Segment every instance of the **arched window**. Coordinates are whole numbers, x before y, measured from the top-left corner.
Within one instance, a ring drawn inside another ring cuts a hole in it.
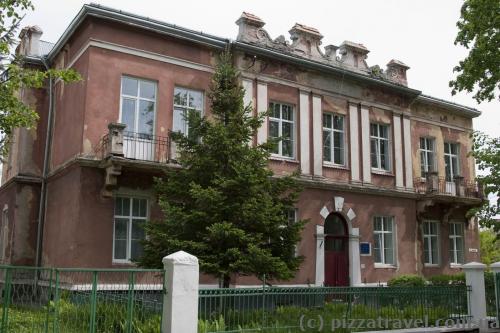
[[[347,235],[347,233],[345,223],[341,216],[340,216],[336,214],[330,214],[327,218],[325,222],[325,224],[324,231],[325,235],[336,236],[343,236]]]

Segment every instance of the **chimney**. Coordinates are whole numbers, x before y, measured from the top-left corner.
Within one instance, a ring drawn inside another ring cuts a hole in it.
[[[407,86],[407,77],[406,73],[407,71],[410,67],[398,60],[393,59],[387,64],[387,68],[386,73],[388,79],[394,82],[402,85]]]
[[[20,44],[16,51],[22,55],[29,56],[40,56],[40,39],[43,33],[40,27],[36,26],[27,26],[22,29],[19,35],[20,40]]]
[[[339,49],[341,56],[341,62],[351,67],[363,70],[368,70],[367,64],[365,60],[369,51],[364,45],[348,41],[344,41],[341,45]]]
[[[311,57],[324,58],[320,50],[321,40],[323,37],[317,29],[300,24],[296,23],[289,32],[291,36],[292,43],[291,47],[294,52],[307,56]]]
[[[239,26],[239,30],[237,40],[241,41],[250,42],[256,42],[260,40],[259,32],[266,23],[258,17],[250,13],[243,12],[239,19],[235,22]]]

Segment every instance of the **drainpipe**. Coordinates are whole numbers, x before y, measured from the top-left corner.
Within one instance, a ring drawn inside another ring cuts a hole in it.
[[[53,101],[53,80],[52,76],[49,76],[49,101],[47,123],[47,128],[44,155],[40,198],[38,214],[38,222],[37,231],[36,250],[35,267],[41,267],[42,251],[43,235],[45,219],[45,213],[47,205],[47,180],[49,169],[50,150],[52,138],[53,112],[54,108]],[[46,70],[50,70],[46,57],[42,57],[41,60]]]

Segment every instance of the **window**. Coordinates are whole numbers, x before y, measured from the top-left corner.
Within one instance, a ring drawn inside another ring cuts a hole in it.
[[[173,125],[173,130],[188,135],[189,131],[189,125],[186,120],[189,111],[195,111],[201,114],[203,113],[203,92],[177,87],[175,87],[174,92],[174,102]]]
[[[287,104],[277,103],[270,103],[271,114],[269,118],[269,138],[280,138],[280,141],[276,142],[271,152],[276,155],[284,157],[293,158],[294,156],[294,113],[293,106]]]
[[[445,167],[446,177],[446,181],[451,182],[453,181],[455,176],[458,176],[460,172],[459,169],[458,155],[459,153],[459,145],[456,143],[451,143],[445,142],[444,147]]]
[[[113,260],[119,262],[128,262],[139,258],[142,254],[142,246],[141,241],[145,236],[143,228],[148,216],[148,200],[143,198],[121,197],[115,197],[114,219]]]
[[[429,265],[439,265],[439,225],[437,222],[427,221],[423,223],[423,234],[424,246],[423,250],[424,254],[424,264]]]
[[[120,121],[127,125],[126,130],[128,132],[134,132],[143,136],[148,137],[154,134],[154,128],[156,101],[156,82],[124,76],[123,75],[121,83],[121,106]]]
[[[336,115],[331,113],[323,113],[323,157],[324,161],[332,163],[338,165],[345,165],[344,122],[344,117],[340,115]]]
[[[374,247],[373,249],[375,257],[375,263],[389,265],[395,265],[395,259],[394,236],[394,221],[392,217],[374,217]]]
[[[420,140],[420,151],[421,173],[421,177],[425,177],[427,173],[435,171],[435,157],[434,146],[435,146],[433,138],[422,137]]]
[[[370,124],[371,148],[371,165],[373,169],[385,171],[390,171],[390,158],[389,135],[389,126],[381,124]]]
[[[6,253],[5,253],[8,243],[9,217],[8,205],[5,205],[3,210],[2,211],[1,223],[0,232],[0,263],[5,263],[6,255]]]
[[[449,231],[450,253],[450,263],[455,264],[462,264],[464,261],[464,223],[450,222],[449,225]]]

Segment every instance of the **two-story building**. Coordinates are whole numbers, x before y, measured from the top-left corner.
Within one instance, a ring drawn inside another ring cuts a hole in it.
[[[142,224],[162,217],[152,187],[153,177],[160,176],[165,168],[175,167],[175,147],[168,138],[171,131],[189,131],[183,116],[191,108],[209,116],[210,106],[207,95],[218,54],[229,46],[245,89],[245,103],[253,106],[255,113],[273,110],[255,136],[254,145],[273,137],[283,137],[272,154],[269,166],[277,176],[299,170],[304,189],[290,219],[309,219],[296,250],[306,258],[294,279],[277,283],[299,285],[342,285],[383,282],[398,274],[417,274],[428,275],[459,272],[462,263],[479,259],[478,222],[465,216],[469,208],[479,205],[483,199],[475,183],[474,161],[470,158],[472,119],[480,115],[478,110],[429,96],[407,85],[407,64],[392,59],[385,69],[367,64],[368,49],[361,44],[345,41],[339,46],[321,46],[322,35],[315,29],[297,23],[289,30],[291,42],[282,36],[272,39],[264,28],[264,21],[246,12],[236,21],[239,32],[236,40],[225,39],[121,11],[96,5],[85,5],[55,44],[41,41],[41,30],[37,27],[23,28],[18,52],[26,56],[26,66],[76,69],[82,76],[82,82],[70,84],[51,79],[43,89],[24,89],[19,95],[41,116],[35,129],[16,129],[11,141],[10,153],[3,166],[3,182],[0,189],[1,225],[1,258],[5,263],[62,267],[120,267],[129,265],[141,254]],[[237,277],[236,284],[258,284],[253,277]],[[202,284],[216,283],[211,277],[202,276]]]

